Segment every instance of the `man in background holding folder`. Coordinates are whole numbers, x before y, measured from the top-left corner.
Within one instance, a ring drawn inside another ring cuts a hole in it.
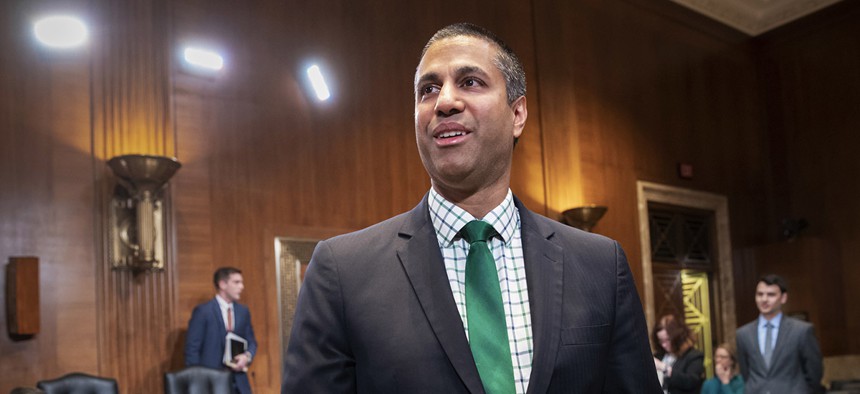
[[[185,351],[185,366],[198,365],[218,369],[228,368],[232,370],[233,389],[235,393],[252,394],[249,381],[245,371],[256,353],[257,345],[251,323],[250,313],[247,307],[237,302],[244,287],[241,270],[231,267],[222,267],[215,271],[213,280],[217,293],[213,299],[195,307],[189,322]],[[226,339],[229,333],[247,341],[247,351],[232,357],[229,367],[224,361],[225,352],[228,349]]]

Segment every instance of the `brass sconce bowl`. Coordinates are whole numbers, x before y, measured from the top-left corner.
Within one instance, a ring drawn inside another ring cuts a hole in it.
[[[575,227],[585,231],[590,231],[603,216],[608,209],[606,206],[592,205],[588,205],[570,209],[563,212],[562,222],[573,227]]]
[[[182,165],[174,158],[162,156],[138,155],[124,155],[115,157],[108,161],[108,165],[116,175],[124,181],[132,185],[136,191],[141,192],[145,191],[154,192],[160,189],[176,172]]]

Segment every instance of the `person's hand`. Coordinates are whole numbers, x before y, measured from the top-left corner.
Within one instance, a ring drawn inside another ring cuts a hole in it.
[[[665,368],[665,364],[660,360],[655,357],[653,358],[654,360],[655,366],[657,371],[662,372],[663,372]]]
[[[233,359],[235,366],[231,367],[234,371],[240,372],[246,370],[248,365],[250,362],[250,356],[246,353],[242,353]]]
[[[731,379],[731,369],[727,366],[721,363],[716,363],[715,371],[717,376],[722,383],[723,384],[728,384]]]

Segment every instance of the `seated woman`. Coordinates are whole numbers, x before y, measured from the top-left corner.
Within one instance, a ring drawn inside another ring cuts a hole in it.
[[[742,376],[738,374],[736,358],[735,353],[732,346],[727,343],[723,343],[718,346],[714,354],[715,370],[715,376],[704,383],[701,394],[744,394],[744,382]]]
[[[664,392],[668,394],[699,394],[704,378],[703,353],[693,348],[694,340],[688,327],[671,315],[663,316],[654,329],[653,336],[654,342],[657,346],[654,362],[659,374],[661,373]]]

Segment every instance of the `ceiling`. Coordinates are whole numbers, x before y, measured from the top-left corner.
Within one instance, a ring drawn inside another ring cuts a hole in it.
[[[676,3],[680,4],[751,36],[755,36],[836,3],[842,0],[670,0]]]

